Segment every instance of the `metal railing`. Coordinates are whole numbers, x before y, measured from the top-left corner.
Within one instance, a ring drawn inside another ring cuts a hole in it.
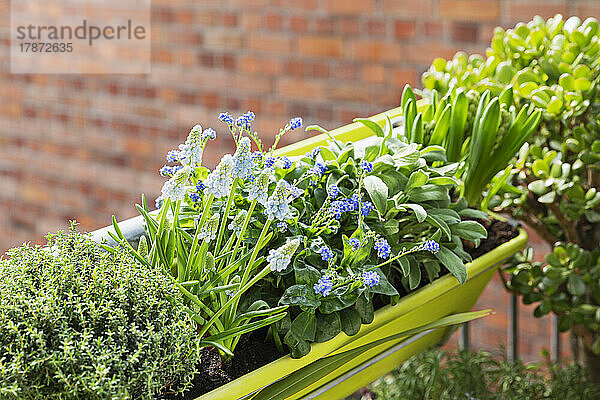
[[[508,360],[513,361],[519,359],[519,348],[518,344],[519,334],[518,324],[519,306],[519,300],[517,295],[513,293],[509,293],[510,298],[508,313],[507,346],[507,356]],[[559,361],[561,348],[560,333],[558,326],[558,317],[555,315],[551,315],[551,326],[552,332],[550,350],[551,360],[555,362]],[[459,348],[468,350],[470,347],[469,326],[469,322],[462,324],[460,329]]]

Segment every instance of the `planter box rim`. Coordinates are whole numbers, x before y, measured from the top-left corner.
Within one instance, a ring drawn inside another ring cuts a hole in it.
[[[336,337],[326,342],[311,344],[311,352],[303,358],[294,359],[286,355],[244,375],[197,398],[195,400],[214,399],[241,399],[259,390],[297,370],[321,358],[350,349],[352,344],[355,340],[400,316],[444,294],[453,289],[461,286],[454,276],[446,274],[425,286],[401,298],[396,305],[387,305],[375,311],[374,321],[367,325],[362,325],[360,330],[355,336],[347,336],[344,332],[340,332]],[[528,239],[527,232],[520,227],[518,236],[504,243],[475,259],[466,265],[468,277],[466,283],[496,266],[511,255],[525,247]],[[254,385],[255,390],[244,393],[239,393],[239,389],[244,389]]]

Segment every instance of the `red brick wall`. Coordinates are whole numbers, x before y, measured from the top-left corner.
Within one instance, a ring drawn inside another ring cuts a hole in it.
[[[40,235],[66,226],[68,219],[77,219],[85,230],[108,225],[111,213],[122,219],[136,214],[133,204],[143,192],[154,198],[164,181],[156,174],[166,151],[177,145],[196,122],[222,130],[215,117],[223,110],[238,113],[250,109],[257,113],[257,127],[269,139],[291,116],[302,115],[306,121],[331,128],[350,122],[355,116],[367,116],[396,106],[404,83],[418,84],[419,77],[434,57],[451,57],[456,50],[484,52],[495,25],[511,26],[538,13],[546,17],[557,13],[600,16],[600,1],[594,0],[257,0],[152,1],[152,73],[148,75],[9,75],[9,2],[0,1],[0,251],[28,240],[39,241]],[[504,322],[494,323],[494,329],[484,333],[475,328],[473,336],[489,345],[504,328]],[[224,134],[206,162],[211,164],[231,146]],[[507,302],[503,292],[493,286],[482,299],[497,302],[499,307]],[[296,132],[287,140],[300,140],[305,134]]]

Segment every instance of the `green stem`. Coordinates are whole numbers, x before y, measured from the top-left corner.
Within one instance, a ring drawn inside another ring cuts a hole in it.
[[[270,326],[271,331],[274,342],[277,349],[280,354],[284,354],[284,351],[280,336],[276,327],[274,323],[273,325]]]
[[[260,244],[264,239],[269,228],[271,223],[271,219],[267,219],[260,234],[257,242],[254,248],[249,261],[244,271],[240,285],[245,285],[248,279],[254,263],[257,257],[260,248]],[[236,301],[230,311],[228,315],[228,323],[232,323],[235,318],[235,313],[237,309],[239,301]]]
[[[249,223],[249,221],[252,215],[257,203],[257,199],[254,199],[251,204],[246,217],[244,221],[243,225],[239,233],[238,238],[234,247],[233,253],[229,259],[229,263],[230,262],[235,259],[235,257],[239,248],[239,246],[245,233],[245,231]]]
[[[234,193],[237,187],[238,183],[238,177],[233,182],[231,188],[228,199],[225,211],[222,217],[221,224],[216,244],[215,249],[215,254],[219,254],[219,252],[224,232],[227,222],[232,203],[233,203]]]
[[[318,231],[314,236],[318,236],[331,225],[334,221],[333,219],[330,219],[327,224]]]
[[[411,249],[407,251],[403,251],[396,256],[382,263],[373,267],[367,269],[367,270],[371,270],[379,268],[391,263],[396,260],[407,255],[408,254],[418,251],[418,249]]]
[[[214,199],[214,195],[211,193],[206,201],[206,202],[203,209],[201,218],[199,222],[199,226],[203,226],[206,221],[208,217],[208,212],[207,212],[210,208]]]
[[[240,297],[244,293],[251,287],[259,280],[265,277],[270,271],[270,267],[271,266],[267,265],[255,276],[245,285],[226,303],[220,308],[202,328],[198,335],[201,337],[206,333],[219,317],[226,311],[230,310],[231,306],[235,312]],[[235,303],[236,304],[233,308],[232,305]]]
[[[270,227],[271,219],[267,219],[264,225],[257,242],[256,246],[255,246],[250,259],[245,270],[242,278],[241,285],[244,285],[247,281],[252,267],[257,257],[260,248],[260,244],[264,239]]]

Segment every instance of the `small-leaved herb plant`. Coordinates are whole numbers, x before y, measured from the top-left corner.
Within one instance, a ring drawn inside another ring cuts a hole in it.
[[[48,236],[47,247],[25,245],[9,250],[7,259],[0,260],[0,399],[94,400],[115,399],[152,399],[167,392],[182,391],[189,387],[200,361],[199,340],[187,314],[170,302],[168,298],[179,301],[182,297],[161,271],[141,265],[121,246],[107,252],[85,235],[78,233],[72,225],[71,230]]]

